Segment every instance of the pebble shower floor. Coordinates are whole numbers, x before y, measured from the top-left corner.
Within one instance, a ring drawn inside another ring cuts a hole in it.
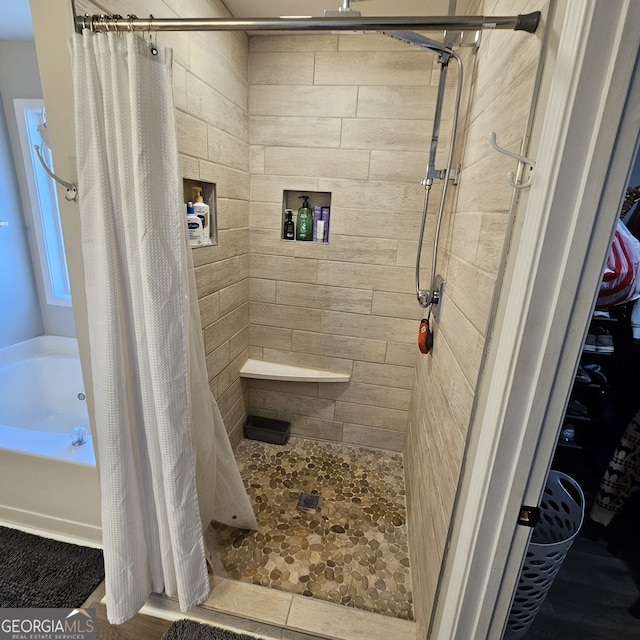
[[[400,618],[413,620],[411,584],[408,551],[403,466],[402,456],[397,453],[294,438],[282,447],[246,439],[241,442],[236,452],[239,467],[257,516],[259,531],[250,532],[219,525],[215,526],[221,547],[221,559],[230,578],[244,581]],[[319,508],[314,514],[296,509],[300,492],[319,493]]]

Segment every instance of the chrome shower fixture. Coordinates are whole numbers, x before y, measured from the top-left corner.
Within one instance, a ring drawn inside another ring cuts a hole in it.
[[[481,30],[471,31],[444,30],[444,42],[439,42],[413,31],[383,31],[382,34],[396,39],[405,43],[428,49],[437,53],[441,54],[445,52],[451,53],[454,47],[474,47],[475,50],[479,47],[481,35]]]
[[[417,250],[415,275],[416,295],[420,307],[429,309],[429,315],[426,320],[427,328],[433,305],[439,320],[445,282],[436,272],[438,244],[448,185],[451,179],[456,185],[460,166],[453,168],[453,156],[461,98],[463,67],[461,59],[448,42],[441,43],[413,31],[383,31],[383,34],[407,43],[439,54],[440,73],[433,122],[433,128],[425,179],[420,182],[426,188]],[[455,98],[452,121],[451,136],[445,169],[439,170],[435,167],[442,110],[444,100],[448,67],[451,60],[456,61],[458,69]],[[430,284],[428,290],[420,287],[420,271],[422,247],[425,229],[430,190],[436,178],[444,181],[436,222],[432,254]],[[450,31],[448,36],[447,40],[453,36]],[[430,352],[430,348],[422,353]]]
[[[345,16],[357,17],[361,16],[361,12],[356,10],[351,10],[350,5],[351,1],[358,1],[356,0],[342,0],[342,5],[336,10],[324,10],[323,15],[325,17],[347,17]]]
[[[76,426],[71,429],[70,435],[71,445],[74,446],[80,446],[88,442],[88,436],[89,434],[86,428],[81,426]]]
[[[443,43],[438,42],[427,37],[412,31],[383,31],[383,35],[391,37],[406,43],[430,50],[440,54],[448,50],[451,51],[450,47]]]

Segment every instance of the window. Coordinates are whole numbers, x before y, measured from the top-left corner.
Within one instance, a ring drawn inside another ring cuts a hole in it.
[[[41,274],[47,305],[71,306],[71,294],[55,183],[42,166],[35,152],[34,145],[38,145],[44,160],[53,172],[53,167],[50,149],[44,142],[38,130],[38,126],[45,123],[44,102],[40,99],[14,99],[21,149],[25,165],[31,212],[38,251]]]

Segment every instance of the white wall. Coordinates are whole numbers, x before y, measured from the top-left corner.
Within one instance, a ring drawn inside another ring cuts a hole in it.
[[[43,328],[30,259],[26,233],[23,221],[16,179],[5,121],[0,103],[0,220],[9,224],[0,228],[0,296],[2,312],[0,312],[0,348],[40,335]]]
[[[0,91],[8,133],[9,161],[12,155],[12,168],[13,182],[20,190],[16,193],[20,216],[19,227],[32,249],[31,254],[27,253],[25,258],[33,260],[33,267],[29,266],[30,289],[34,288],[39,306],[32,314],[39,324],[38,335],[44,332],[48,334],[75,337],[75,332],[71,308],[47,304],[41,282],[40,271],[29,206],[29,196],[23,160],[21,155],[19,138],[13,103],[14,98],[42,98],[42,93],[34,43],[27,41],[0,41]],[[5,253],[1,264],[10,264],[8,272],[25,271],[24,264],[5,262]],[[16,321],[17,311],[11,312],[11,305],[2,305]],[[1,300],[8,300],[3,293]],[[5,338],[1,336],[0,342]]]

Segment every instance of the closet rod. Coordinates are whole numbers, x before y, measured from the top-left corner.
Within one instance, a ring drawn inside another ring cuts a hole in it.
[[[494,29],[507,29],[518,30],[534,33],[539,23],[540,11],[514,16],[487,17],[481,16],[401,17],[321,17],[300,19],[296,18],[246,18],[236,19],[218,18],[196,19],[138,18],[132,15],[125,18],[118,15],[87,15],[75,17],[75,28],[79,32],[86,28],[96,32],[115,31],[252,31],[256,30],[273,31],[304,30],[320,31],[353,30],[363,31],[422,30],[436,29],[463,30]]]

